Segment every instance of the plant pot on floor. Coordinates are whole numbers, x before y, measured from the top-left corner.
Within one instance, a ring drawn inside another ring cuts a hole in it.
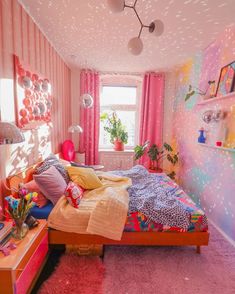
[[[116,140],[114,142],[114,150],[117,151],[124,151],[124,143],[122,141]]]

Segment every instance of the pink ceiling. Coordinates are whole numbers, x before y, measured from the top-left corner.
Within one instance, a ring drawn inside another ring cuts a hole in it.
[[[165,69],[181,63],[194,53],[204,48],[216,38],[218,34],[222,32],[226,26],[234,24],[235,0],[139,0],[137,4],[137,10],[143,22],[147,25],[154,19],[161,19],[165,25],[165,30],[162,36],[157,38],[144,29],[141,37],[145,48],[140,56],[132,56],[127,49],[127,44],[129,39],[138,35],[139,29],[139,23],[132,10],[126,8],[124,12],[119,14],[111,13],[105,0],[28,0],[19,0],[34,19],[60,54],[68,64],[80,67],[86,66],[100,70],[109,71],[139,72],[157,69]],[[127,5],[134,2],[126,0]]]

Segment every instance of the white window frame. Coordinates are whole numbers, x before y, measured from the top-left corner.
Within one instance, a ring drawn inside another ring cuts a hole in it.
[[[112,104],[104,106],[100,106],[100,112],[107,110],[110,110],[110,108],[114,111],[134,111],[136,112],[135,119],[135,139],[134,146],[131,146],[125,145],[125,150],[133,150],[135,145],[137,145],[139,141],[139,127],[140,99],[142,82],[142,78],[138,77],[134,77],[127,79],[123,76],[124,77],[120,77],[113,79],[105,78],[101,83],[101,90],[100,92],[102,96],[102,91],[103,87],[135,87],[136,89],[136,103],[135,105],[131,104],[132,105],[124,104]],[[110,142],[110,145],[99,145],[99,150],[108,150],[113,149],[113,146]]]

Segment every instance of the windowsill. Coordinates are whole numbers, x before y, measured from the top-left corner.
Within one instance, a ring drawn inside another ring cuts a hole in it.
[[[114,149],[110,148],[102,148],[98,150],[100,151],[98,152],[106,152],[121,153],[134,153],[134,150],[132,149],[124,149],[124,151],[115,151]]]

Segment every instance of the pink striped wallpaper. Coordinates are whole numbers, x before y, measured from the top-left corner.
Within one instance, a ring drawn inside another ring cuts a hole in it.
[[[8,79],[13,80],[13,64],[12,53],[16,54],[25,63],[29,65],[32,71],[35,71],[49,78],[51,82],[53,91],[53,109],[52,118],[53,122],[52,139],[52,148],[54,152],[59,152],[59,145],[64,139],[68,137],[67,128],[70,123],[71,119],[70,100],[71,102],[70,87],[70,70],[63,61],[31,18],[16,0],[0,0],[0,79]],[[8,101],[9,97],[1,97],[0,111],[1,110],[2,117],[6,108],[10,116],[14,116],[14,108],[10,109],[5,103],[12,105],[13,101]],[[10,99],[13,99],[13,92],[9,93]],[[1,90],[0,95],[3,94]]]
[[[18,170],[32,164],[36,161],[38,156],[52,152],[57,153],[60,151],[60,144],[69,137],[67,129],[71,122],[71,98],[70,87],[71,71],[64,62],[31,18],[17,0],[0,0],[0,120],[5,121],[15,121],[14,106],[13,83],[13,54],[19,55],[20,60],[29,65],[30,69],[48,78],[52,85],[53,104],[52,115],[53,129],[45,128],[25,132],[26,140],[25,144],[4,145],[0,145],[0,179],[12,174]]]

